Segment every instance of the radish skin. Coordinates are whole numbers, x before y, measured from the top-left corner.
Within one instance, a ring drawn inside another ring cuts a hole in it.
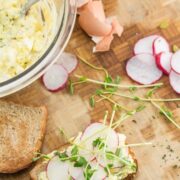
[[[171,70],[171,61],[173,54],[174,53],[166,52],[167,53],[163,52],[159,54],[156,56],[156,62],[159,69],[162,70],[165,75],[169,75],[169,74]]]
[[[169,44],[165,38],[161,37],[158,37],[154,40],[153,45],[153,53],[155,56],[162,52],[170,52],[170,48]]]
[[[65,86],[67,82],[68,78],[68,72],[60,65],[55,64],[53,65],[52,65],[48,71],[43,75],[42,79],[43,83],[47,90],[51,91],[52,92],[56,92],[62,90]]]
[[[173,70],[174,71],[179,74],[180,74],[180,50],[178,51],[172,56],[171,65],[171,66]]]

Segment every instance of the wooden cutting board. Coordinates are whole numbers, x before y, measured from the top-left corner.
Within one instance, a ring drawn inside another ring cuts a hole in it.
[[[180,0],[112,0],[103,0],[107,16],[117,15],[120,22],[125,26],[125,30],[121,38],[115,37],[109,52],[93,54],[92,51],[93,44],[90,39],[80,28],[77,23],[70,41],[67,48],[67,51],[75,54],[78,53],[89,61],[97,66],[102,66],[106,68],[112,76],[121,75],[123,83],[133,83],[127,76],[125,72],[125,66],[126,60],[132,56],[134,43],[141,37],[152,34],[161,34],[170,42],[171,46],[175,44],[180,47]],[[55,93],[51,93],[46,90],[39,80],[19,92],[5,98],[4,100],[30,105],[38,105],[45,104],[48,108],[49,115],[44,143],[42,149],[43,153],[47,153],[67,142],[59,133],[59,128],[63,129],[69,137],[75,136],[80,131],[84,130],[87,125],[92,121],[97,121],[103,118],[105,110],[109,110],[111,113],[112,106],[109,102],[103,101],[97,104],[94,109],[90,108],[89,103],[89,98],[98,86],[91,84],[86,84],[75,87],[75,95],[71,96],[66,89],[61,92]],[[128,143],[153,142],[153,146],[133,148],[138,159],[139,169],[136,180],[175,180],[180,179],[180,131],[159,114],[159,112],[150,104],[146,104],[146,109],[126,121],[119,127],[119,131],[127,135]],[[170,98],[180,97],[170,88],[168,77],[165,76],[159,81],[165,84],[155,95],[155,97]],[[103,74],[93,70],[80,62],[78,68],[75,73],[102,80]],[[28,173],[30,169],[14,175],[0,175],[0,180],[26,180],[30,179]],[[173,111],[177,122],[180,123],[180,103],[176,103],[172,102],[163,104]],[[137,106],[133,101],[121,98],[114,99],[120,103],[125,105],[130,108]],[[157,27],[162,20],[170,20],[170,25],[167,29],[162,30]],[[142,90],[137,92],[140,95],[145,92]]]

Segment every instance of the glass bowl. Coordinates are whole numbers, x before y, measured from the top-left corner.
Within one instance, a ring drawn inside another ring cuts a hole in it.
[[[0,84],[0,97],[3,97],[11,94],[20,90],[29,85],[43,75],[48,68],[54,63],[55,63],[60,56],[67,44],[70,38],[75,23],[76,15],[76,0],[54,0],[56,7],[58,15],[57,31],[56,32],[55,36],[52,42],[48,48],[42,56],[32,65],[27,69],[20,74],[8,80],[1,83]]]

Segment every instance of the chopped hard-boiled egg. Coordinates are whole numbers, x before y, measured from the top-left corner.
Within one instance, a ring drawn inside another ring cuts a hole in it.
[[[56,17],[54,17],[56,10],[53,0],[42,0],[36,4],[32,6],[30,10],[28,11],[27,15],[22,15],[22,7],[27,0],[0,0],[0,82],[5,81],[17,75],[22,72],[38,60],[38,59],[46,50],[52,41],[54,34],[54,27],[56,23]]]

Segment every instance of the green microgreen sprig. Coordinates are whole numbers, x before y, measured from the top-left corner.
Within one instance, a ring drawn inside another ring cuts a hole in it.
[[[160,113],[163,115],[172,123],[179,129],[180,129],[180,125],[178,124],[176,124],[178,123],[174,121],[173,117],[173,113],[171,111],[167,110],[167,108],[162,107],[158,105],[158,104],[153,101],[150,102],[153,104],[158,110],[159,108]]]

